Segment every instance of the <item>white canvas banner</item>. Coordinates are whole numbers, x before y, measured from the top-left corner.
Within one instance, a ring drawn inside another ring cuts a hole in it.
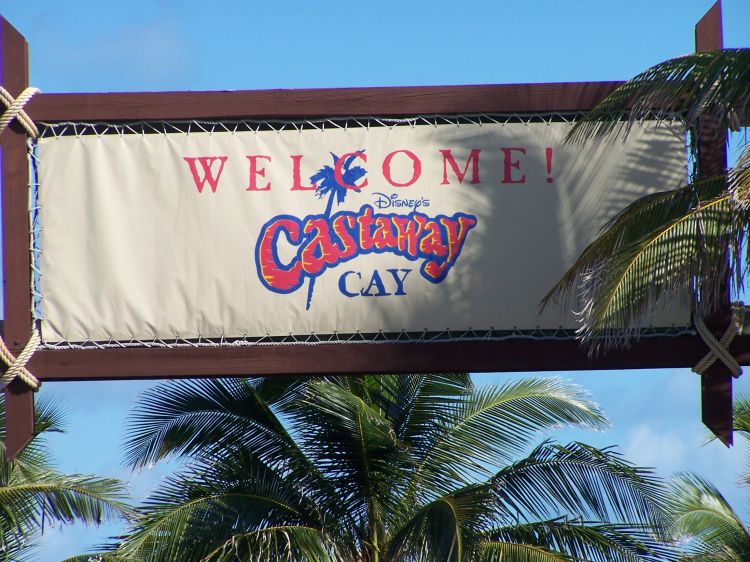
[[[583,145],[564,145],[568,123],[490,124],[486,123],[281,131],[53,136],[39,141],[40,283],[43,339],[48,342],[160,340],[370,332],[555,329],[576,327],[571,311],[548,309],[540,316],[538,303],[605,223],[636,198],[650,191],[672,189],[685,182],[686,154],[682,132],[664,127],[633,131],[626,142],[590,142]],[[688,325],[687,311],[677,310],[658,320],[659,326]]]

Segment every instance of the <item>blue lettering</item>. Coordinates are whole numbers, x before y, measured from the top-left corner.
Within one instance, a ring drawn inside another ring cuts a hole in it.
[[[342,294],[349,298],[360,296],[358,292],[351,292],[347,290],[347,286],[346,284],[348,276],[353,274],[361,279],[361,273],[352,271],[347,271],[340,276],[339,281],[339,289]]]
[[[362,296],[388,296],[391,294],[386,291],[381,278],[377,270],[374,270],[372,276],[371,280],[367,288],[361,292]],[[372,294],[373,287],[377,289],[377,293]]]
[[[408,275],[412,270],[410,269],[387,269],[393,278],[396,284],[397,288],[393,294],[397,296],[402,296],[407,294],[404,290],[404,284],[405,280]],[[403,276],[399,276],[399,272],[403,272]]]

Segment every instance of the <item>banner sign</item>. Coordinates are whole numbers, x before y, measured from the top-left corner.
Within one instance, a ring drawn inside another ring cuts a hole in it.
[[[686,181],[686,153],[682,131],[665,127],[634,130],[626,141],[563,145],[570,123],[531,123],[382,126],[246,132],[193,132],[52,136],[39,140],[40,291],[43,340],[47,342],[127,341],[257,338],[295,334],[332,334],[512,330],[575,328],[571,311],[547,310],[540,316],[538,303],[600,229],[627,204],[648,192],[675,188]],[[672,311],[658,322],[663,326],[689,324],[688,311]]]

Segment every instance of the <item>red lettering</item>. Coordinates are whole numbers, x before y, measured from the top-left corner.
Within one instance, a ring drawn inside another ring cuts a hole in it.
[[[329,224],[326,218],[314,218],[308,220],[305,224],[303,230],[304,234],[310,236],[311,240],[303,249],[300,254],[303,269],[306,274],[314,276],[319,275],[327,264],[332,265],[337,263],[341,252],[340,248],[332,242],[330,234]]]
[[[357,251],[357,244],[351,233],[355,228],[357,223],[355,217],[351,215],[338,215],[333,219],[332,224],[333,230],[338,237],[343,247],[341,251],[340,260],[344,260],[356,255]]]
[[[307,186],[302,185],[301,180],[301,161],[304,155],[290,155],[293,161],[293,184],[291,190],[294,191],[308,191],[316,189],[317,185]]]
[[[471,164],[471,184],[476,184],[480,183],[479,170],[479,159],[480,149],[471,149],[470,154],[467,159],[463,171],[460,170],[452,154],[450,149],[439,149],[443,157],[443,179],[440,185],[447,185],[450,183],[448,179],[448,164],[460,183],[462,184]]]
[[[420,254],[441,257],[448,255],[448,249],[444,243],[442,234],[440,231],[438,224],[432,221],[428,221],[425,225],[424,233],[419,245]]]
[[[215,193],[217,188],[218,182],[223,171],[224,165],[228,158],[227,156],[204,156],[200,157],[183,157],[188,165],[198,192],[202,193],[204,186],[207,181],[213,193]],[[215,177],[212,171],[213,162],[217,160],[220,161],[219,169]],[[200,163],[204,177],[201,178],[196,165],[196,159]]]
[[[375,248],[380,249],[394,249],[398,247],[398,237],[393,231],[391,218],[386,216],[380,216],[376,218],[376,228],[372,235]]]
[[[518,151],[525,155],[527,149],[518,147],[514,147],[512,148],[502,148],[504,156],[504,174],[502,183],[507,184],[509,183],[514,184],[522,184],[526,183],[526,178],[525,174],[518,179],[513,180],[512,173],[512,169],[520,170],[520,160],[512,160],[513,156],[511,151]]]
[[[270,182],[267,182],[265,186],[261,187],[257,186],[257,176],[266,177],[266,169],[258,166],[258,159],[264,159],[271,163],[271,157],[267,155],[248,155],[247,158],[249,161],[249,184],[246,191],[265,191],[270,190],[271,186]]]
[[[334,176],[339,185],[343,186],[348,189],[358,190],[367,186],[369,181],[366,179],[358,186],[349,184],[344,181],[342,171],[343,165],[348,158],[360,158],[363,162],[367,163],[367,155],[362,152],[353,152],[349,153],[346,153],[337,160],[334,167]]]
[[[256,261],[260,278],[266,287],[276,292],[287,293],[294,291],[301,285],[303,280],[302,271],[302,265],[298,257],[294,258],[288,266],[284,266],[280,261],[276,246],[278,238],[281,232],[286,232],[286,236],[293,245],[299,244],[301,235],[299,222],[294,219],[280,218],[270,223],[262,230],[257,249]]]
[[[382,170],[384,178],[394,187],[407,187],[413,185],[418,180],[421,175],[421,161],[414,153],[408,150],[398,150],[388,154],[385,158],[382,165]],[[403,183],[397,182],[392,179],[390,167],[391,167],[391,162],[394,156],[402,152],[412,160],[412,177],[407,181]]]
[[[398,251],[407,256],[416,256],[418,239],[426,221],[426,219],[419,215],[415,215],[412,221],[403,216],[394,216],[392,220],[396,230]]]
[[[363,208],[360,215],[356,218],[359,228],[359,246],[364,251],[368,251],[372,250],[374,243],[372,235],[372,231],[375,224],[375,220],[373,216],[373,209],[368,205]]]

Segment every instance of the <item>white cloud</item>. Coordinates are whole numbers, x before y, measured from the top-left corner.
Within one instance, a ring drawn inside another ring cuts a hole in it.
[[[657,467],[661,473],[666,475],[684,468],[686,451],[686,445],[684,437],[673,431],[660,431],[648,424],[638,424],[628,432],[623,450],[627,459],[640,466]]]

